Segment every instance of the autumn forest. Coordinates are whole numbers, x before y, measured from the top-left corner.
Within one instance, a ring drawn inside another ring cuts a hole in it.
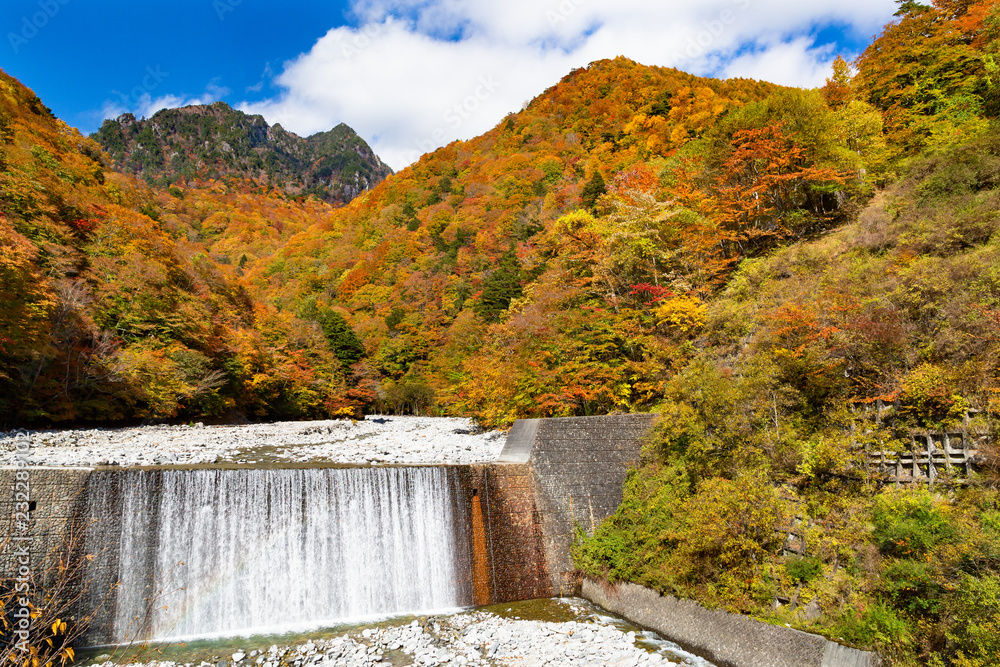
[[[627,580],[881,651],[891,664],[990,665],[1000,653],[1000,515],[1000,458],[985,455],[979,480],[948,492],[885,492],[863,461],[865,446],[894,447],[910,432],[954,425],[993,434],[1000,400],[1000,10],[995,1],[935,0],[931,7],[909,1],[854,63],[838,58],[824,88],[806,90],[741,79],[711,79],[616,58],[573,71],[480,137],[444,146],[394,175],[346,125],[306,140],[221,104],[108,121],[90,138],[64,124],[23,84],[0,72],[0,428],[359,417],[372,412],[470,416],[486,427],[505,428],[520,418],[657,411],[665,415],[618,513],[574,547],[579,567],[592,576]],[[808,557],[786,558],[773,530],[794,509],[812,522]],[[772,609],[771,599],[795,595],[803,606],[815,599],[819,617]]]

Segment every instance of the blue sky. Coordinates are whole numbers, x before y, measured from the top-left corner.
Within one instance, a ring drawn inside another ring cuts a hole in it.
[[[58,116],[89,134],[103,119],[129,111],[141,116],[165,107],[222,100],[305,135],[345,122],[355,128],[393,168],[399,169],[435,147],[483,132],[571,70],[597,59],[622,55],[650,65],[674,66],[700,74],[762,78],[789,85],[821,85],[836,54],[854,57],[894,14],[893,0],[659,0],[490,0],[171,0],[4,0],[0,8],[0,67],[33,89]]]
[[[281,3],[250,0],[77,0],[4,0],[0,5],[0,25],[4,28],[0,49],[0,67],[30,87],[64,120],[86,132],[96,130],[107,101],[121,102],[121,93],[133,98],[133,88],[142,85],[147,66],[167,75],[151,93],[154,98],[167,95],[189,98],[202,96],[206,90],[225,93],[222,98],[232,101],[264,99],[275,92],[265,71],[280,71],[283,62],[308,49],[332,27],[348,23],[350,6],[343,2],[289,0]],[[41,28],[23,43],[9,34],[23,38],[33,33],[23,22],[34,22],[38,14],[48,15]],[[261,91],[246,90],[263,82]]]

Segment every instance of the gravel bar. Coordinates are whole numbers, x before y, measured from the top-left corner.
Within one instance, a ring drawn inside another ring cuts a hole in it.
[[[14,465],[16,442],[26,436],[31,440],[27,462],[32,465],[60,467],[191,465],[210,464],[280,465],[284,463],[373,464],[462,464],[490,462],[498,457],[505,443],[505,433],[498,431],[481,431],[471,419],[401,416],[368,416],[362,421],[336,420],[264,423],[247,425],[206,426],[202,424],[182,426],[153,425],[127,428],[32,431],[14,431],[0,434],[0,463]]]
[[[136,667],[359,667],[386,667],[390,665],[491,667],[495,666],[560,667],[632,667],[682,665],[690,667],[713,667],[708,661],[688,653],[651,632],[626,629],[622,620],[594,613],[574,599],[561,599],[562,603],[582,613],[581,620],[557,622],[502,617],[482,609],[443,616],[433,616],[403,624],[364,628],[327,639],[311,640],[296,646],[274,644],[262,651],[238,649],[230,655],[215,655],[211,661],[191,662],[156,661],[137,663]]]

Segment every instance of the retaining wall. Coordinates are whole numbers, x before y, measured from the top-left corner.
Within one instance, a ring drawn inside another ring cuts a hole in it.
[[[496,463],[490,466],[494,474],[501,475],[514,466],[523,466],[529,478],[523,485],[532,489],[533,515],[527,533],[497,531],[508,539],[527,540],[541,538],[548,578],[548,587],[540,586],[532,595],[513,599],[577,595],[581,584],[570,557],[570,548],[577,525],[591,534],[599,523],[616,511],[622,500],[622,488],[629,468],[639,460],[643,441],[654,423],[655,414],[631,414],[593,417],[517,420],[509,432],[504,450]],[[516,526],[528,526],[527,516]],[[509,601],[501,597],[498,602]]]
[[[629,583],[612,586],[588,580],[582,582],[582,595],[596,604],[637,624],[654,630],[690,651],[710,660],[720,667],[876,667],[881,663],[876,654],[842,646],[819,636],[784,627],[760,622],[741,615],[707,609],[691,601],[661,595],[653,590]]]
[[[475,540],[470,540],[471,558],[474,572],[477,563],[482,562],[482,582],[475,582],[480,591],[475,598],[478,605],[538,598],[551,596],[548,559],[544,550],[541,515],[536,499],[536,489],[530,466],[521,463],[503,466],[484,465],[458,466],[463,476],[465,507],[470,508],[478,504],[483,524],[482,552],[478,554]],[[474,510],[469,520],[471,526],[475,520]]]
[[[82,540],[84,528],[82,521],[86,500],[86,482],[92,470],[88,469],[34,468],[0,469],[0,544],[9,536],[30,535],[29,551],[32,571],[36,573],[44,572],[45,566],[64,545],[67,537],[75,537],[77,543]],[[17,569],[14,562],[14,548],[1,548],[0,553],[0,571],[12,572]],[[19,495],[26,490],[29,500],[28,523],[23,527],[24,519]]]

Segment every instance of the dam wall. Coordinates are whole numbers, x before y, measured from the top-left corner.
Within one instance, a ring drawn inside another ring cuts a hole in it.
[[[270,601],[292,600],[281,616],[304,624],[377,613],[494,603],[579,594],[580,586],[569,553],[576,527],[590,532],[621,503],[623,481],[654,419],[650,414],[517,421],[509,434],[501,457],[494,463],[472,465],[373,467],[47,468],[0,469],[0,535],[30,534],[30,568],[38,586],[45,586],[53,564],[68,547],[76,558],[93,557],[78,583],[84,609],[100,608],[90,625],[87,643],[100,644],[139,638],[186,636],[261,627]],[[0,555],[4,573],[17,571],[17,551],[7,548]],[[442,595],[418,596],[421,585],[407,570],[413,570]],[[180,615],[144,614],[143,606],[177,609]],[[314,593],[323,580],[339,593],[329,596]],[[317,608],[299,619],[297,612],[312,605]]]
[[[7,573],[16,572],[24,563],[26,551],[30,570],[36,577],[47,570],[46,565],[66,549],[80,547],[85,534],[85,515],[87,499],[87,485],[92,469],[75,469],[30,467],[18,469],[0,467],[0,545],[0,571]]]
[[[97,610],[82,643],[93,645],[141,640],[275,630],[274,617],[299,627],[382,614],[409,613],[557,596],[582,595],[610,611],[651,629],[724,667],[811,665],[818,667],[876,667],[879,658],[815,636],[708,609],[629,584],[614,586],[579,579],[569,554],[576,529],[590,533],[621,504],[623,482],[655,420],[650,414],[517,421],[497,462],[471,465],[362,467],[42,468],[0,468],[0,536],[30,538],[1,545],[0,568],[7,577],[28,561],[35,587],[46,587],[55,573],[52,564],[68,553],[78,563],[92,556],[88,569],[75,578],[81,611]]]
[[[581,583],[572,562],[570,549],[577,526],[590,534],[599,523],[616,511],[622,500],[622,488],[629,468],[638,462],[643,442],[653,426],[655,415],[631,414],[594,417],[518,420],[510,430],[505,447],[497,462],[489,467],[496,480],[494,496],[508,516],[505,524],[496,526],[497,539],[524,542],[538,540],[546,573],[533,579],[535,589],[497,589],[497,602],[578,594]],[[500,552],[496,554],[497,563],[517,565]],[[523,493],[511,501],[512,489],[523,489]]]

